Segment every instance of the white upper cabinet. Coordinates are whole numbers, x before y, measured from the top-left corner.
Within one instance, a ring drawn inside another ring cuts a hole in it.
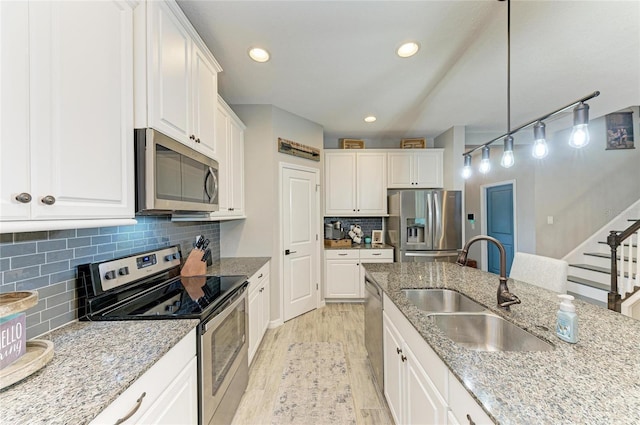
[[[215,133],[217,96],[217,75],[222,69],[176,3],[172,2],[150,1],[145,3],[146,13],[136,13],[136,25],[140,30],[136,34],[136,55],[145,59],[136,61],[136,128],[151,127],[215,159],[220,160],[216,147]]]
[[[325,151],[325,215],[344,216],[374,216],[387,214],[386,183],[386,174],[387,156],[386,152],[353,152],[345,151],[331,152]]]
[[[1,217],[2,221],[134,218],[133,159],[133,3],[124,1],[108,2],[0,2],[0,18],[2,23],[0,84],[1,102]]]
[[[216,107],[216,144],[220,153],[219,166],[219,211],[211,214],[212,218],[233,218],[244,217],[244,132],[245,126],[222,98],[218,96],[218,103]]]
[[[427,150],[392,152],[388,152],[388,188],[439,188],[443,187],[443,149],[425,149]]]

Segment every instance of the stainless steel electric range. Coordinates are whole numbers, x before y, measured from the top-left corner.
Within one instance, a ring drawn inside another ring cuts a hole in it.
[[[198,375],[199,423],[206,424],[230,423],[248,382],[247,291],[248,282],[246,275],[180,277],[181,257],[179,245],[168,247],[110,260],[78,266],[79,276],[80,319],[92,321],[113,320],[158,320],[192,318],[199,319],[198,333]]]

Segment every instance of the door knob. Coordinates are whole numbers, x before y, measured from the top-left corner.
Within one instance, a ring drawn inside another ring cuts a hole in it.
[[[298,252],[295,251],[291,251],[288,249],[285,250],[285,255],[288,255],[293,254]]]

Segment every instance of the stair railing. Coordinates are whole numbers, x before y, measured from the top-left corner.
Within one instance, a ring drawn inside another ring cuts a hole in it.
[[[607,239],[607,243],[610,247],[611,251],[611,286],[608,295],[608,309],[621,313],[622,293],[633,292],[635,286],[640,286],[639,269],[638,265],[640,262],[639,256],[640,244],[639,236],[640,232],[640,220],[636,220],[633,224],[623,231],[611,231]],[[618,260],[618,247],[622,246],[620,257]],[[620,273],[621,286],[619,284],[618,269]],[[617,266],[620,260],[620,267]]]

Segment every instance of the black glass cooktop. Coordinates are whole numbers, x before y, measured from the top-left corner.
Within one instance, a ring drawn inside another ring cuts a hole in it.
[[[247,276],[240,275],[232,276],[213,276],[175,277],[163,283],[154,286],[133,297],[120,297],[116,294],[110,294],[100,297],[99,304],[94,305],[91,313],[87,316],[89,320],[163,319],[174,318],[195,318],[202,319],[213,311],[246,284]]]

